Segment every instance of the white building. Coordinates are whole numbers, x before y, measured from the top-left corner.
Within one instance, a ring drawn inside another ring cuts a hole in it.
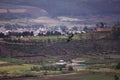
[[[59,62],[54,63],[57,65],[66,65],[67,63],[63,60],[59,60]]]
[[[7,34],[7,30],[3,27],[0,27],[0,32],[5,34],[6,35]]]

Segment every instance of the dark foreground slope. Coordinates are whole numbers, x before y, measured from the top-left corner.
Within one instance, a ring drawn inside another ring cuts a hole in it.
[[[64,56],[71,55],[72,58],[74,54],[74,57],[79,55],[90,54],[96,55],[107,54],[120,54],[120,41],[118,40],[112,40],[104,39],[100,39],[98,40],[73,40],[69,42],[64,41],[52,43],[38,43],[40,42],[36,43],[32,42],[34,43],[1,43],[1,48],[0,46],[1,51],[0,55],[3,56],[19,57],[23,57],[40,56],[45,57],[50,55],[51,56]]]

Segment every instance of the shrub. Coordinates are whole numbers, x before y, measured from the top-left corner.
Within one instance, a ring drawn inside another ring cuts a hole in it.
[[[22,77],[36,77],[37,75],[36,74],[29,71],[24,72],[21,76]]]
[[[1,71],[0,73],[2,76],[3,77],[7,77],[8,76],[8,72],[6,71]]]
[[[41,70],[39,66],[33,66],[32,68],[31,66],[31,71],[40,71]]]
[[[73,71],[74,70],[72,66],[69,66],[68,69],[69,71]]]
[[[120,69],[120,62],[119,62],[116,67],[116,69]]]

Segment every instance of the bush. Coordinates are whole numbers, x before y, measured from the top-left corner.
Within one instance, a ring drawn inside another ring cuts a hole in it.
[[[57,71],[59,67],[53,66],[43,66],[39,68],[41,69],[39,70],[46,70]]]
[[[39,66],[33,66],[32,68],[31,66],[31,71],[40,71],[41,70]]]
[[[29,71],[24,72],[21,76],[22,77],[36,77],[37,75],[36,74]]]
[[[6,71],[1,71],[0,73],[3,77],[7,77],[7,73],[9,72]]]
[[[73,71],[74,70],[72,66],[69,66],[68,69],[69,71]]]
[[[112,30],[112,35],[114,39],[119,39],[120,35],[120,24],[118,28],[118,26],[114,26]]]
[[[119,62],[116,67],[116,69],[120,69],[120,62]]]
[[[62,74],[66,74],[71,72],[67,70],[66,70],[61,71]]]

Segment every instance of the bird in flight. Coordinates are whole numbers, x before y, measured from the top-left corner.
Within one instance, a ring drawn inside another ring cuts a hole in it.
[[[72,34],[68,37],[67,42],[70,42],[72,39],[74,35],[75,34]]]

